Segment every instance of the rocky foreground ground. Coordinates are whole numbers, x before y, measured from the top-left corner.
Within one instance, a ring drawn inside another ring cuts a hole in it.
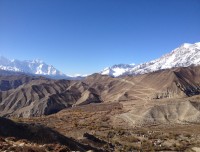
[[[138,125],[136,126],[130,125],[130,123],[126,121],[116,122],[114,116],[123,113],[123,106],[119,103],[113,103],[109,104],[95,104],[72,108],[73,109],[64,110],[58,113],[49,116],[34,118],[29,118],[25,119],[21,118],[13,119],[17,122],[22,122],[28,124],[32,124],[34,123],[46,126],[60,133],[60,134],[76,140],[77,143],[84,145],[88,145],[94,151],[181,151],[192,152],[200,150],[200,125],[195,123],[191,124],[186,123],[178,124],[173,124],[169,123],[163,124],[157,123],[146,125]],[[49,150],[47,148],[53,144],[39,144],[35,144],[38,148],[47,150],[48,151],[58,151],[54,148],[59,148],[63,151],[68,151],[66,144],[54,144],[53,149]],[[21,146],[27,147],[27,145],[25,144]],[[34,146],[32,142],[30,143]]]

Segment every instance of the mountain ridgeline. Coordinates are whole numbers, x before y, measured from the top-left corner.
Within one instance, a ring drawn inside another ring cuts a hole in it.
[[[67,80],[53,80],[45,78],[40,78],[34,79],[29,76],[23,77],[25,76],[18,77],[16,75],[14,79],[12,75],[7,77],[3,77],[1,81],[1,86],[5,86],[5,81],[8,85],[8,87],[2,87],[2,91],[0,93],[0,100],[1,98],[0,107],[1,115],[6,116],[11,116],[26,117],[46,115],[50,114],[55,113],[65,108],[71,107],[75,105],[87,104],[92,102],[95,103],[102,102],[99,95],[95,91],[95,90],[91,88],[86,84],[82,82],[71,81]],[[20,82],[18,83],[22,85],[15,84],[15,82]]]
[[[41,77],[33,77],[24,75],[6,76],[0,76],[0,115],[8,117],[12,116],[15,117],[32,117],[52,114],[66,108],[72,108],[70,107],[85,105],[93,103],[122,102],[126,101],[147,100],[171,98],[182,98],[200,94],[200,66],[189,66],[191,67],[179,68],[174,68],[150,73],[136,76],[128,76],[120,78],[115,78],[108,76],[98,74],[94,74],[85,78],[84,80],[54,80]]]
[[[46,63],[41,60],[27,60],[23,61],[17,60],[10,60],[2,56],[0,56],[0,69],[3,70],[13,72],[23,73],[35,75],[39,75],[51,78],[60,79],[70,79],[70,77],[64,74],[60,71],[55,68],[51,65],[46,64]]]
[[[200,42],[198,42],[193,44],[185,43],[171,52],[163,56],[162,57],[152,61],[140,64],[118,64],[111,67],[106,68],[100,72],[99,73],[103,75],[108,75],[114,77],[130,75],[136,75],[143,74],[147,73],[164,69],[169,69],[175,67],[187,67],[191,65],[200,65]],[[38,75],[43,76],[49,78],[59,79],[78,80],[82,79],[86,76],[85,75],[81,76],[73,77],[67,75],[57,69],[51,65],[49,65],[42,61],[37,59],[35,60],[26,60],[22,61],[18,60],[10,60],[2,56],[0,56],[0,70],[4,70],[5,71],[23,73],[31,75]]]
[[[147,73],[160,70],[163,69],[169,69],[175,67],[187,67],[191,65],[200,65],[200,42],[192,44],[186,43],[175,49],[170,53],[163,56],[162,57],[155,60],[137,65],[131,64],[123,64],[115,65],[111,67],[106,68],[102,71],[99,73],[103,74],[113,76],[115,77],[127,75],[135,75]]]
[[[146,63],[138,65],[116,65],[111,68],[108,68],[98,75],[98,73],[85,77],[85,79],[77,80],[68,80],[64,79],[56,80],[41,76],[40,74],[50,76],[59,74],[62,75],[62,73],[41,61],[24,61],[12,60],[12,61],[2,57],[0,59],[0,71],[0,116],[9,117],[32,117],[52,114],[64,109],[95,103],[110,103],[117,102],[121,103],[128,102],[145,102],[145,104],[154,100],[171,99],[186,98],[200,94],[200,43],[193,44],[185,44],[174,50],[170,53],[156,60]]]

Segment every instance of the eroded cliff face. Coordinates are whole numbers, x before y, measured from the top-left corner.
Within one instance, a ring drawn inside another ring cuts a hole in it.
[[[156,99],[173,98],[178,98],[190,96],[196,95],[200,94],[200,87],[197,83],[195,86],[193,86],[182,84],[179,82],[174,82],[172,86],[168,89],[168,87],[166,90],[162,90],[162,92],[160,92],[156,93],[153,97],[152,95],[152,99]]]

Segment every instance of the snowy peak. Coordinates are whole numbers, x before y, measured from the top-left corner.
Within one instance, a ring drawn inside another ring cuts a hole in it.
[[[109,75],[115,77],[122,75],[122,74],[127,72],[131,70],[135,65],[133,64],[116,64],[118,65],[113,65],[115,66],[105,68],[101,73],[101,74],[105,75]]]
[[[37,60],[27,60],[23,61],[17,60],[10,60],[6,58],[1,56],[0,59],[0,69],[10,71],[18,72],[22,72],[31,74],[42,75],[58,78],[66,78],[67,76],[63,74],[63,73],[58,70],[51,65],[47,65],[46,63],[41,60],[35,59]]]
[[[199,47],[200,47],[200,42],[195,43],[196,46]]]
[[[181,47],[188,48],[193,44],[187,43],[185,43],[181,45]]]
[[[181,67],[181,66],[185,67],[189,66],[193,64],[194,65],[199,65],[200,63],[200,47],[196,44],[190,44],[186,43],[182,45],[174,50],[170,53],[162,57],[161,58],[154,61],[154,66],[159,67],[161,69],[163,69],[175,67]],[[160,63],[160,67],[159,65]]]
[[[170,53],[163,56],[162,57],[152,61],[137,65],[126,65],[128,64],[121,65],[123,64],[113,66],[109,68],[104,69],[101,73],[102,74],[106,74],[111,76],[115,76],[130,75],[135,75],[147,73],[160,70],[162,69],[166,69],[176,67],[186,67],[192,65],[200,65],[200,42],[198,42],[193,44],[187,43],[182,44],[181,46],[175,49]]]

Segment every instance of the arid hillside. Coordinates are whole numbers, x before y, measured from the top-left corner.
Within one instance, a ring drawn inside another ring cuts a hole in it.
[[[0,94],[1,103],[0,101],[0,115],[4,116],[27,117],[46,115],[50,114],[55,113],[65,108],[71,107],[75,104],[78,105],[92,103],[97,103],[102,102],[98,94],[96,94],[95,90],[91,88],[86,84],[82,82],[78,81],[59,80],[41,79],[36,79],[23,84],[14,89],[11,89],[7,91],[2,91]]]
[[[158,71],[146,74],[135,76],[129,76],[118,78],[112,78],[108,76],[103,76],[99,74],[95,74],[88,77],[84,80],[84,82],[97,90],[104,102],[115,101],[141,100],[161,99],[164,98],[178,98],[190,96],[195,95],[200,93],[200,66],[195,66],[197,67],[176,68]]]
[[[0,115],[4,117],[9,117],[10,120],[4,118],[0,118],[0,141],[1,145],[0,150],[10,150],[17,151],[35,149],[39,151],[69,151],[74,150],[83,151],[87,150],[102,151],[181,151],[191,152],[200,150],[200,130],[200,66],[196,67],[176,68],[159,71],[142,75],[114,78],[104,75],[94,74],[81,81],[61,80],[53,80],[40,77],[35,77],[20,75],[1,76],[0,107]]]
[[[47,115],[55,113],[63,109],[75,106],[93,103],[121,102],[134,101],[149,103],[152,101],[159,99],[174,99],[192,96],[200,94],[200,68],[198,65],[197,67],[177,68],[164,70],[146,74],[137,76],[129,76],[118,78],[114,78],[107,76],[98,74],[94,74],[86,78],[82,81],[58,80],[53,80],[40,77],[34,77],[22,75],[11,76],[0,76],[0,83],[0,116],[29,117]]]
[[[141,122],[133,123],[134,119],[139,117],[132,117],[126,116],[130,109],[129,109],[121,103],[110,103],[90,104],[82,106],[79,106],[68,109],[62,110],[55,114],[43,117],[37,117],[24,119],[24,118],[15,119],[27,123],[39,123],[49,127],[68,137],[71,137],[83,144],[87,144],[91,146],[96,148],[100,147],[102,151],[116,152],[120,151],[124,152],[131,151],[135,151],[137,152],[142,151],[146,152],[153,151],[171,151],[178,152],[182,151],[191,152],[198,150],[200,150],[200,127],[199,123],[183,122],[185,123],[163,122],[145,123]],[[200,97],[198,96],[190,100],[195,100]]]
[[[30,124],[22,123],[17,123],[5,118],[0,118],[0,137],[1,135],[0,144],[0,150],[19,151],[34,151],[38,152],[49,151],[82,151],[93,150],[98,151],[98,149],[96,149],[87,145],[82,144],[71,138],[68,138],[53,130],[40,124],[36,124],[34,123]]]

